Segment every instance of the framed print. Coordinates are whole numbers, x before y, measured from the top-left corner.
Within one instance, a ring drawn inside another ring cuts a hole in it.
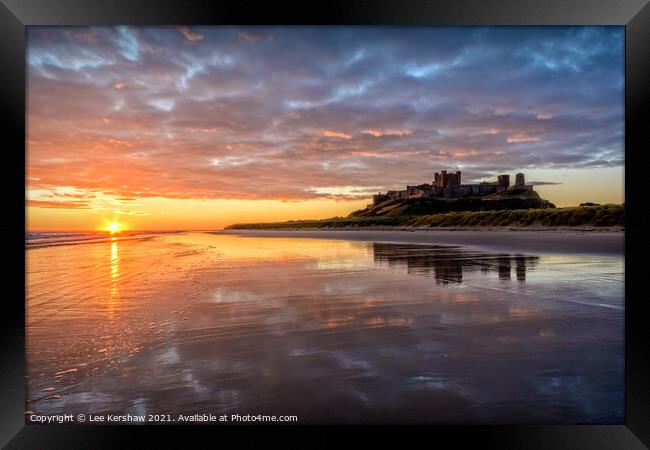
[[[530,2],[352,2],[314,8],[201,3],[3,1],[3,109],[8,127],[6,181],[12,227],[7,226],[9,274],[4,328],[3,443],[8,448],[133,447],[137,437],[185,440],[194,433],[230,433],[248,437],[305,430],[326,437],[343,426],[380,438],[397,429],[505,448],[641,448],[649,442],[648,354],[642,282],[643,150],[646,141],[648,2],[545,4]]]

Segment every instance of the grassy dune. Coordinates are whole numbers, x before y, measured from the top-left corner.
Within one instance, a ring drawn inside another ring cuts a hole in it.
[[[357,217],[353,216],[332,218],[319,220],[301,220],[282,222],[242,224],[234,224],[225,229],[242,229],[320,228],[360,227],[377,226],[457,227],[468,226],[562,226],[592,226],[596,227],[625,225],[625,209],[624,204],[607,204],[601,205],[543,209],[525,209],[465,212],[453,212],[414,216],[375,216]]]
[[[417,217],[407,223],[412,226],[423,226],[428,225],[433,227],[440,226],[529,226],[533,225],[550,226],[579,226],[584,225],[597,226],[624,226],[624,218],[625,214],[624,205],[607,204],[609,205],[569,207],[565,208],[516,210],[485,211],[473,212],[454,212]]]

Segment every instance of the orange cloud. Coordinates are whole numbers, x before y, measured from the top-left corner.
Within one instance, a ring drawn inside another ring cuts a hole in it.
[[[190,28],[186,26],[181,26],[180,30],[184,37],[190,42],[196,42],[200,41],[204,39],[204,36],[200,34],[192,32]]]
[[[352,136],[341,132],[330,130],[323,130],[321,134],[326,137],[331,137],[340,138],[348,140],[352,140]]]
[[[456,149],[451,151],[451,155],[458,158],[461,158],[469,156],[475,156],[479,154],[476,150],[472,149]]]
[[[25,205],[31,207],[48,208],[71,209],[90,209],[90,204],[86,201],[56,201],[38,200],[28,199]]]
[[[97,196],[95,194],[91,193],[69,193],[65,192],[63,193],[55,192],[49,195],[51,195],[51,196],[68,198],[81,199],[89,199],[94,198]]]

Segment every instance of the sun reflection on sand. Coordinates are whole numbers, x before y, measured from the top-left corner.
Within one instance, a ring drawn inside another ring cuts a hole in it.
[[[119,281],[120,273],[119,264],[118,241],[114,236],[111,241],[110,254],[110,285],[108,306],[108,318],[112,320],[116,303],[119,299]]]

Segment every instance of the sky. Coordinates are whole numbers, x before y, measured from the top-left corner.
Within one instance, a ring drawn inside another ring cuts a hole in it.
[[[233,223],[344,216],[369,204],[373,193],[430,181],[435,171],[461,169],[464,182],[492,181],[498,174],[523,172],[541,196],[562,207],[587,202],[624,202],[624,27],[188,27],[172,27],[27,27],[27,221],[29,230],[67,230],[100,229],[113,220],[130,229],[216,229]]]

